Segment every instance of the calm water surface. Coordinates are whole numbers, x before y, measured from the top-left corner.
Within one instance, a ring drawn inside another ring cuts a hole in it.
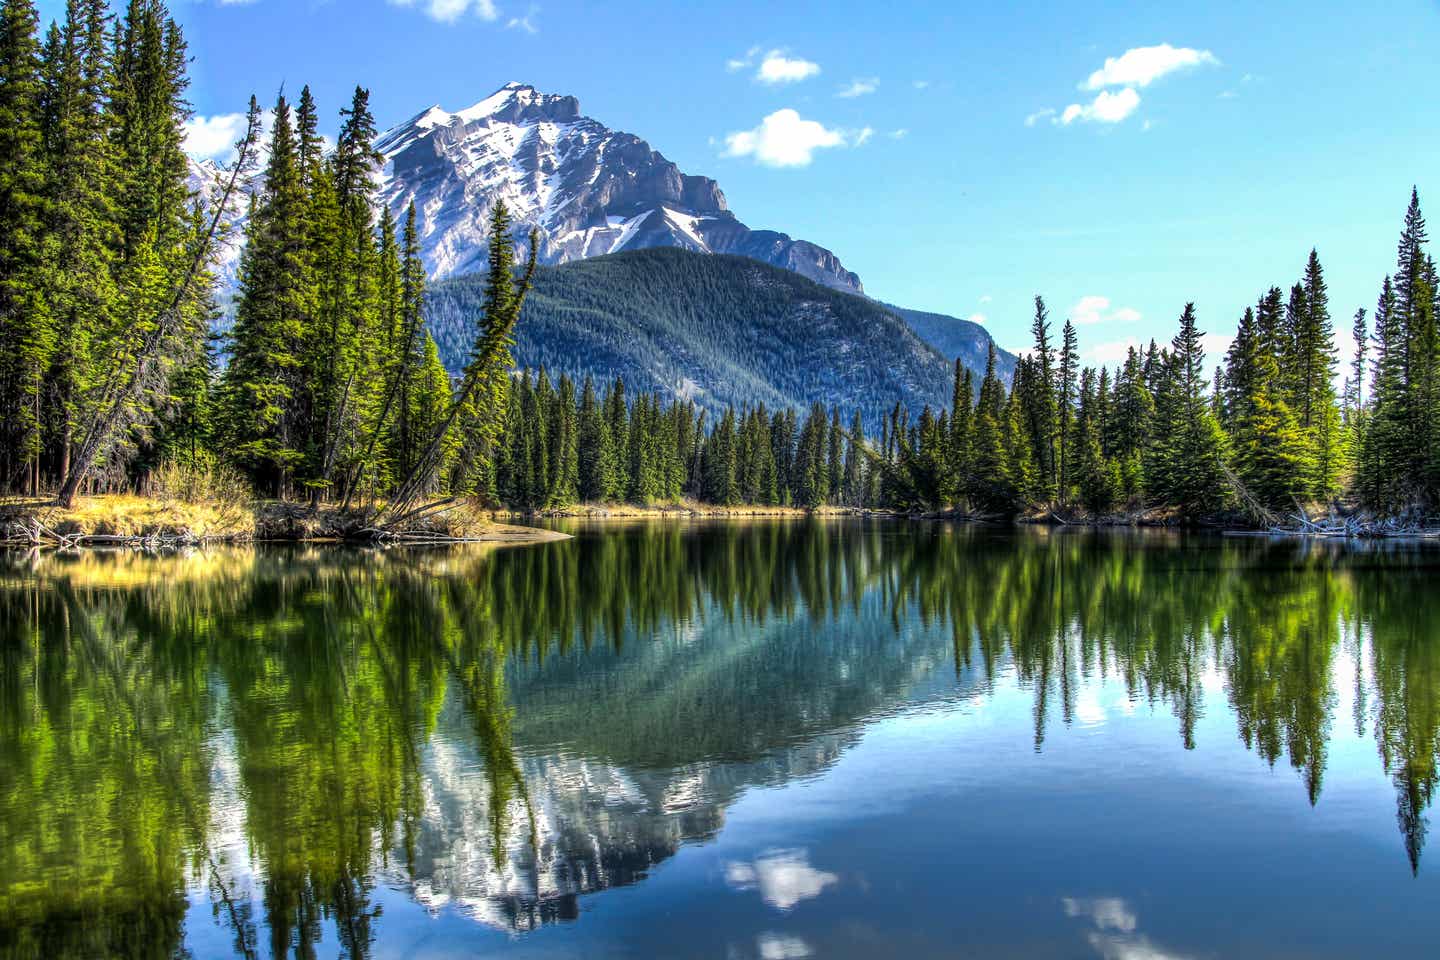
[[[0,956],[709,957],[733,960],[871,956],[1162,959],[1218,957],[1435,956],[1440,947],[1440,870],[1426,844],[1440,727],[1440,550],[1153,535],[1026,531],[836,521],[579,527],[574,541],[526,548],[362,551],[333,548],[0,557]]]

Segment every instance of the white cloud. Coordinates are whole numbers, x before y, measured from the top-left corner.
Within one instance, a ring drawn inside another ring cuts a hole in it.
[[[842,98],[855,98],[874,93],[878,87],[879,79],[871,76],[871,78],[856,78],[837,92],[836,96]]]
[[[1185,955],[1173,952],[1154,943],[1149,937],[1137,932],[1138,915],[1125,900],[1117,898],[1075,899],[1062,897],[1063,908],[1068,917],[1090,920],[1095,929],[1087,932],[1086,938],[1097,954],[1104,960],[1185,960]]]
[[[1228,352],[1234,339],[1233,334],[1206,333],[1201,336],[1201,345],[1205,355],[1207,368],[1213,367],[1217,363],[1221,361]]]
[[[1115,930],[1128,933],[1134,932],[1138,924],[1138,917],[1122,898],[1107,898],[1081,899],[1065,897],[1061,899],[1066,916],[1074,918],[1083,917],[1090,919],[1099,930]]]
[[[496,21],[499,17],[499,12],[493,0],[386,0],[392,5],[403,7],[419,7],[431,18],[440,22],[452,23],[468,13],[472,12],[480,18],[489,21]]]
[[[847,136],[839,130],[827,128],[817,121],[803,119],[794,109],[785,108],[770,114],[754,129],[730,133],[725,138],[725,157],[752,157],[761,165],[775,167],[797,167],[810,165],[815,150],[847,146]]]
[[[1171,73],[1204,65],[1219,65],[1220,61],[1210,51],[1191,48],[1178,48],[1166,43],[1153,46],[1132,48],[1118,57],[1107,57],[1103,66],[1091,74],[1078,89],[1097,92],[1090,103],[1072,103],[1062,111],[1046,108],[1027,115],[1024,122],[1027,127],[1032,127],[1047,119],[1054,125],[1067,126],[1077,121],[1115,124],[1124,121],[1138,109],[1141,99],[1137,89],[1146,87],[1156,80]],[[1146,120],[1142,129],[1150,130],[1150,122]]]
[[[1111,322],[1131,323],[1141,319],[1140,312],[1130,307],[1112,308],[1111,300],[1107,297],[1096,295],[1082,296],[1070,310],[1069,317],[1075,325],[1080,326]]]
[[[807,943],[801,938],[774,933],[765,933],[756,938],[760,960],[801,960],[812,955],[813,951]]]
[[[931,81],[922,79],[913,81],[913,87],[918,90],[923,90],[927,88],[931,85]]]
[[[762,48],[758,46],[753,46],[741,57],[733,58],[726,60],[726,69],[731,72],[742,70],[753,66],[755,58],[760,54]]]
[[[506,24],[506,29],[518,29],[532,35],[538,34],[539,30],[535,20],[540,8],[532,5],[523,16],[511,17]]]
[[[909,132],[908,128],[898,128],[887,133],[886,136],[891,139],[898,140],[903,139],[908,136]]]
[[[839,883],[836,874],[817,870],[808,863],[808,852],[803,849],[768,850],[752,863],[732,862],[726,865],[726,882],[738,891],[758,889],[763,899],[778,911],[787,912],[800,902],[818,897],[828,885]]]
[[[1127,87],[1117,93],[1106,90],[1100,92],[1090,104],[1072,104],[1066,107],[1057,121],[1062,125],[1069,125],[1077,120],[1088,122],[1119,123],[1132,114],[1140,105],[1140,97],[1133,88]]]
[[[1083,347],[1080,352],[1081,360],[1094,365],[1113,366],[1121,364],[1125,361],[1131,348],[1140,351],[1144,345],[1135,337],[1131,336],[1122,339]]]
[[[804,80],[821,72],[820,66],[812,61],[787,56],[783,50],[770,50],[761,61],[755,77],[760,82],[771,85],[787,84]]]
[[[979,304],[986,304],[991,303],[993,299],[992,295],[986,294],[979,297]]]
[[[1108,57],[1101,68],[1093,72],[1080,89],[1094,91],[1113,86],[1134,86],[1143,87],[1172,72],[1202,65],[1219,65],[1220,61],[1208,50],[1174,47],[1166,42],[1155,46],[1131,48],[1118,57]]]
[[[870,140],[874,134],[873,128],[867,126],[854,133],[852,140],[852,144],[857,147],[862,145]]]
[[[246,129],[246,115],[241,112],[207,117],[198,115],[185,122],[184,130],[184,150],[196,159],[219,159],[229,154]]]

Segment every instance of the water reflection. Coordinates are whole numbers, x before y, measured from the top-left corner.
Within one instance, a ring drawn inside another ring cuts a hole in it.
[[[726,865],[725,880],[734,889],[743,891],[758,890],[764,901],[772,907],[782,912],[790,911],[800,902],[818,897],[829,886],[838,882],[839,878],[833,873],[817,870],[808,863],[808,851],[801,849],[768,850],[753,862],[732,862]]]
[[[1005,534],[954,527],[814,522],[719,526],[635,525],[536,549],[363,552],[333,549],[6,556],[0,563],[0,953],[16,956],[181,956],[196,922],[189,903],[205,902],[238,956],[369,956],[385,936],[384,890],[400,890],[410,902],[514,932],[578,917],[582,894],[637,883],[689,842],[719,835],[728,810],[747,789],[822,776],[858,739],[866,722],[919,705],[985,701],[1001,678],[1013,675],[1032,698],[1029,743],[1041,752],[1058,725],[1105,727],[1097,681],[1119,679],[1131,704],[1161,705],[1173,713],[1177,748],[1195,749],[1209,689],[1220,684],[1236,736],[1265,763],[1290,765],[1311,805],[1320,802],[1340,698],[1379,752],[1374,769],[1392,780],[1409,867],[1419,869],[1440,746],[1440,604],[1432,555],[1411,549],[1074,533]],[[839,886],[841,876],[802,847],[777,846],[724,865],[723,882],[783,915]],[[1135,910],[1120,899],[1065,898],[1063,908],[1103,957],[1171,956],[1140,932]],[[806,939],[772,930],[743,948],[761,958],[809,956]]]
[[[1088,921],[1092,928],[1086,932],[1086,939],[1097,955],[1105,960],[1186,960],[1186,956],[1160,947],[1138,930],[1139,920],[1133,908],[1122,898],[1075,899],[1066,897],[1061,900],[1066,917],[1079,918]]]

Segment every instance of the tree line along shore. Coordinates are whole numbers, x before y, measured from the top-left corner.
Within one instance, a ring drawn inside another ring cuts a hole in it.
[[[283,523],[336,535],[381,537],[471,523],[485,511],[598,513],[584,504],[625,504],[630,512],[680,504],[716,511],[842,510],[1066,522],[1184,522],[1350,534],[1424,531],[1440,493],[1440,337],[1436,326],[1437,276],[1416,191],[1405,214],[1393,273],[1381,282],[1375,308],[1353,313],[1354,353],[1340,357],[1320,255],[1312,250],[1295,284],[1266,289],[1240,317],[1232,346],[1213,368],[1204,354],[1200,319],[1187,303],[1170,342],[1133,348],[1118,366],[1083,366],[1075,326],[1066,320],[1056,341],[1044,299],[1036,297],[1030,349],[1007,384],[991,364],[978,378],[957,361],[949,409],[893,409],[879,419],[833,408],[767,410],[762,404],[709,412],[692,399],[514,369],[513,332],[535,271],[535,242],[518,265],[509,212],[497,203],[490,222],[488,265],[468,363],[457,376],[445,371],[423,319],[425,283],[412,212],[399,224],[375,197],[376,128],[363,87],[343,107],[333,149],[319,135],[321,111],[307,87],[264,112],[254,99],[232,163],[196,191],[183,150],[188,58],[183,35],[160,0],[130,0],[115,14],[105,0],[68,0],[65,16],[42,32],[33,0],[2,0],[0,13],[0,295],[0,475],[11,525],[45,516],[72,531],[84,529],[86,512],[136,510],[210,507]],[[216,250],[233,239],[243,243],[230,329],[217,337]],[[243,204],[244,237],[230,236]]]

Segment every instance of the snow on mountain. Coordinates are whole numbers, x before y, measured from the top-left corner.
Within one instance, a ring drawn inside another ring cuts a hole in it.
[[[531,226],[539,230],[539,261],[554,264],[647,247],[672,246],[700,252],[738,254],[774,264],[841,291],[863,293],[860,281],[828,250],[778,232],[751,230],[730,212],[719,186],[707,177],[686,175],[643,140],[582,115],[575,97],[543,93],[528,85],[511,82],[477,104],[452,114],[435,105],[380,135],[376,145],[384,160],[379,183],[381,199],[400,221],[411,201],[415,202],[423,256],[432,280],[480,270],[485,260],[487,222],[496,201],[504,201],[517,222],[515,234],[523,252]]]

